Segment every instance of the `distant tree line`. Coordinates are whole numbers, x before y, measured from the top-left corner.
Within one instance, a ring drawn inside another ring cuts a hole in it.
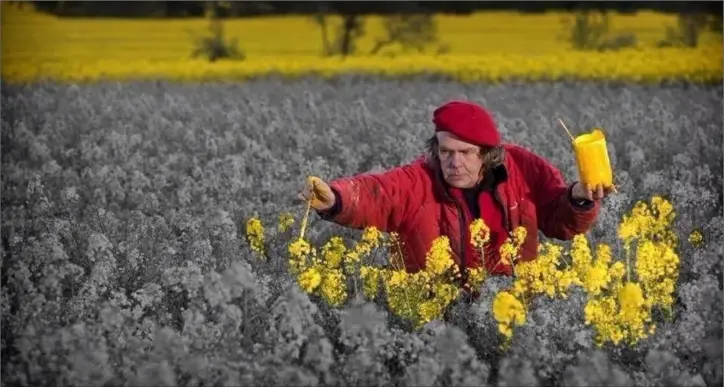
[[[308,15],[323,14],[357,15],[374,14],[435,13],[467,14],[476,11],[493,10],[504,10],[530,12],[595,10],[621,12],[635,12],[641,10],[648,10],[672,13],[683,13],[696,12],[722,16],[722,1],[519,1],[226,1],[218,12],[218,17],[249,17],[267,15],[298,14]],[[206,8],[204,1],[31,1],[38,10],[59,16],[112,17],[197,17],[204,16]]]

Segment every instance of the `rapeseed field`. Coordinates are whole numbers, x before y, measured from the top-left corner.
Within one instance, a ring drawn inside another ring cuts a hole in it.
[[[327,77],[351,72],[388,76],[438,74],[462,81],[557,80],[574,78],[587,80],[654,81],[665,79],[684,78],[694,82],[719,81],[722,73],[721,35],[704,33],[697,48],[657,48],[657,42],[665,37],[666,28],[676,26],[676,16],[649,12],[627,15],[613,14],[610,20],[610,34],[635,34],[637,41],[633,47],[605,52],[573,50],[566,36],[569,32],[563,21],[573,16],[565,13],[523,14],[508,12],[477,13],[470,16],[440,15],[435,16],[437,39],[424,53],[401,53],[397,46],[372,56],[368,53],[383,33],[381,16],[365,17],[364,34],[356,43],[357,51],[350,57],[323,57],[321,30],[308,16],[266,17],[224,20],[225,37],[237,39],[246,59],[242,61],[221,60],[213,63],[191,57],[195,37],[207,33],[208,21],[202,18],[188,19],[122,19],[60,18],[36,12],[27,6],[22,8],[2,3],[2,73],[5,80],[30,81],[46,78],[65,81],[154,79],[187,80],[244,80],[268,75],[303,76],[312,74]],[[333,34],[340,17],[330,17],[329,31]]]

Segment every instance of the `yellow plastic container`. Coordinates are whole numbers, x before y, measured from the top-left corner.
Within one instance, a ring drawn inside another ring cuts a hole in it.
[[[593,187],[602,184],[604,188],[609,188],[613,186],[613,175],[606,144],[605,134],[597,128],[590,133],[577,136],[574,141],[574,148],[579,174],[580,181]]]

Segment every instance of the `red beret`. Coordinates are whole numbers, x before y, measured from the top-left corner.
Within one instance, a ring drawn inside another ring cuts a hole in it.
[[[435,125],[435,132],[445,131],[453,134],[463,140],[477,145],[492,146],[496,146],[500,145],[500,136],[493,118],[490,113],[480,106],[471,102],[461,101],[451,101],[435,109],[433,116],[433,122]]]

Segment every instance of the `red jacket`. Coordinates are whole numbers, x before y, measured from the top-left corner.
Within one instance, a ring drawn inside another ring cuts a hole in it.
[[[325,212],[319,212],[321,217],[341,225],[357,229],[374,226],[384,232],[397,232],[402,243],[401,250],[407,272],[415,272],[425,267],[425,257],[434,239],[443,234],[450,238],[454,261],[465,271],[465,267],[478,267],[482,262],[469,243],[461,244],[462,240],[469,241],[468,228],[472,220],[472,213],[459,193],[445,184],[438,166],[423,156],[409,164],[394,168],[383,173],[363,174],[335,180],[329,183],[337,198],[336,206]],[[570,241],[574,235],[586,232],[594,224],[599,208],[598,202],[574,203],[570,196],[572,185],[565,184],[559,171],[546,160],[519,146],[505,144],[505,163],[491,172],[497,182],[486,202],[485,195],[480,195],[477,200],[483,207],[493,202],[500,205],[500,229],[509,232],[521,225],[527,229],[527,237],[522,247],[519,262],[535,259],[538,245],[538,229],[547,237]],[[512,275],[512,267],[498,263],[499,257],[496,250],[486,254],[485,264],[490,274]],[[497,226],[486,221],[492,230]],[[483,213],[492,213],[484,208]]]

